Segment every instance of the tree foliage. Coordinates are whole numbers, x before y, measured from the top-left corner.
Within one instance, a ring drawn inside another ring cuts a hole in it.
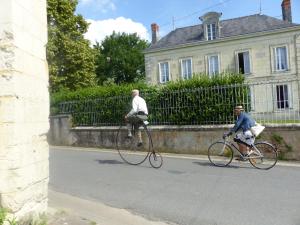
[[[81,87],[93,86],[95,83],[95,57],[93,49],[89,45],[89,41],[85,39],[83,35],[88,30],[88,24],[81,15],[75,15],[75,10],[79,0],[47,0],[48,35],[47,58],[49,64],[50,82],[50,88],[52,92],[62,89],[75,90]]]
[[[137,34],[115,33],[115,32],[109,36],[107,36],[101,44],[97,43],[94,47],[97,53],[96,60],[96,74],[98,79],[98,83],[102,84],[108,79],[113,79],[115,83],[119,84],[122,83],[129,83],[138,81],[145,78],[145,65],[143,51],[145,49],[148,47],[147,41],[140,39]]]

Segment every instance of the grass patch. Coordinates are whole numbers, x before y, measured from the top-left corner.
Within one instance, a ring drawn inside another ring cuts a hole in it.
[[[277,144],[282,144],[283,141],[283,137],[282,137],[279,135],[275,133],[273,133],[271,137]]]
[[[3,224],[10,225],[47,225],[47,219],[46,215],[43,214],[38,217],[40,218],[32,219],[34,218],[30,218],[18,221],[15,217],[8,218],[9,216],[9,210],[8,210],[4,208],[0,208],[0,225],[5,225]]]
[[[266,121],[260,121],[264,124],[269,124],[267,123],[276,124],[291,124],[300,123],[300,120],[268,120]],[[260,122],[259,120],[256,121]]]
[[[5,220],[6,220],[7,212],[7,210],[3,208],[0,208],[0,225],[3,225]]]
[[[286,142],[283,137],[278,134],[274,133],[272,133],[271,138],[273,144],[274,142],[277,147],[278,151],[278,159],[281,160],[286,160],[286,153],[291,152],[293,151],[293,147]]]
[[[93,221],[92,222],[91,220],[90,225],[97,225],[97,223]]]

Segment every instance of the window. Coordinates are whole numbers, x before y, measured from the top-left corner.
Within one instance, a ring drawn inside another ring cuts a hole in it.
[[[250,62],[249,51],[244,51],[246,52],[241,52],[237,54],[238,62],[238,72],[242,74],[250,74]]]
[[[170,80],[169,73],[169,63],[167,62],[161,62],[160,64],[159,62],[159,67],[160,81],[161,83],[165,83],[169,81]]]
[[[277,85],[276,87],[277,107],[279,109],[285,109],[290,107],[289,100],[289,96],[288,85]]]
[[[192,60],[190,59],[182,59],[181,62],[181,74],[183,79],[190,79],[192,76]]]
[[[283,47],[278,47],[274,48],[275,67],[275,71],[283,71],[288,69],[287,62],[287,50],[286,46],[281,46]]]
[[[218,55],[213,55],[215,56],[209,56],[208,59],[208,73],[211,77],[211,75],[215,75],[219,73],[219,59]]]
[[[216,39],[216,24],[212,23],[213,24],[207,24],[207,40],[212,40]]]

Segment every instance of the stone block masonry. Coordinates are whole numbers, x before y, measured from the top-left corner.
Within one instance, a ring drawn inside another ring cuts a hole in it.
[[[48,72],[48,67],[46,59],[47,29],[47,21],[46,0],[0,0],[0,207],[9,209],[17,219],[33,215],[34,216],[45,212],[47,208],[47,200],[49,173],[49,147],[47,141],[47,135],[49,128],[49,123],[48,119],[49,113]]]

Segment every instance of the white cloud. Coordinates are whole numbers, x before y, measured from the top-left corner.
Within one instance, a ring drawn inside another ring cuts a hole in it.
[[[101,20],[97,21],[89,19],[86,21],[90,23],[88,31],[85,35],[85,39],[86,38],[92,42],[94,44],[97,40],[100,44],[105,38],[105,37],[110,35],[114,32],[112,31],[119,32],[124,32],[129,34],[136,33],[140,38],[144,39],[149,40],[149,35],[146,28],[143,24],[136,22],[128,18],[121,17],[117,17],[119,18],[113,19]]]
[[[114,0],[82,0],[79,2],[83,5],[87,5],[93,7],[95,9],[99,10],[103,13],[105,13],[110,10],[113,11],[117,10],[116,9],[116,7],[113,1]]]

